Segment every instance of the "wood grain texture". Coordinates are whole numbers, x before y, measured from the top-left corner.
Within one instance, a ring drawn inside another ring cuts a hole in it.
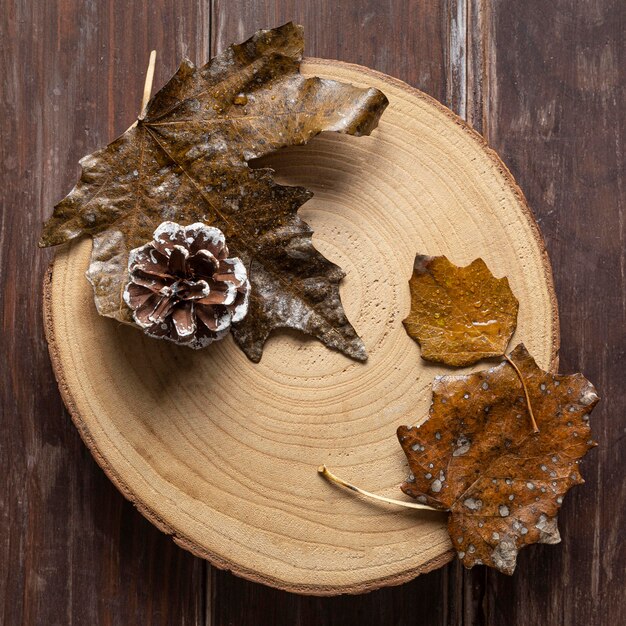
[[[146,60],[152,46],[160,50],[156,85],[172,71],[183,52],[195,60],[207,58],[209,13],[213,3],[213,51],[219,29],[223,44],[292,18],[306,25],[309,54],[363,63],[408,81],[463,113],[457,103],[465,92],[467,119],[490,139],[513,171],[539,219],[551,256],[561,308],[563,372],[583,370],[604,397],[591,419],[600,446],[582,466],[589,483],[571,494],[561,514],[564,544],[522,554],[518,572],[512,580],[475,570],[469,575],[456,563],[402,586],[357,597],[311,598],[280,592],[218,572],[211,573],[206,624],[458,625],[463,624],[619,624],[624,610],[624,493],[621,473],[626,461],[623,444],[625,327],[624,276],[624,102],[623,2],[604,0],[511,3],[500,0],[465,0],[467,33],[452,29],[453,0],[334,1],[252,0],[192,0],[139,2],[58,0],[45,3],[12,0],[3,6],[0,60],[2,67],[2,201],[1,230],[2,344],[8,359],[2,369],[2,428],[0,432],[0,475],[6,486],[0,498],[0,620],[1,624],[204,624],[203,581],[193,560],[163,537],[126,503],[94,464],[63,411],[48,364],[41,323],[40,279],[50,256],[33,251],[40,222],[76,179],[77,159],[126,128],[138,105]],[[450,56],[451,33],[459,50],[466,43],[464,55]],[[465,85],[452,79],[452,71],[466,72]],[[42,479],[58,475],[53,490]]]
[[[447,8],[444,0],[360,0],[356,2],[335,2],[327,0],[313,0],[305,2],[298,0],[213,0],[211,54],[215,54],[234,41],[241,41],[260,28],[270,28],[291,21],[304,25],[306,42],[305,55],[339,60],[359,64],[402,79],[410,78],[409,83],[441,101],[445,100],[447,90],[451,89],[445,69],[447,58],[449,31]]]
[[[604,397],[591,422],[597,437],[606,439],[582,466],[590,484],[574,492],[560,515],[565,538],[560,547],[539,547],[540,555],[522,552],[518,573],[510,580],[477,568],[468,574],[455,563],[395,590],[381,590],[366,597],[319,600],[313,610],[309,600],[263,589],[220,572],[212,578],[214,624],[253,624],[279,610],[284,624],[310,623],[312,610],[321,623],[354,624],[526,624],[549,623],[573,624],[618,623],[625,604],[621,594],[625,581],[622,533],[625,495],[619,477],[625,462],[621,421],[626,403],[620,384],[625,372],[620,363],[626,351],[624,281],[624,168],[622,148],[624,128],[624,52],[619,40],[624,30],[624,4],[610,0],[509,3],[498,0],[450,0],[446,2],[354,2],[339,8],[332,2],[295,3],[288,0],[240,2],[214,0],[214,50],[243,31],[293,18],[318,31],[315,40],[309,38],[307,53],[363,62],[416,85],[463,114],[500,152],[517,177],[539,219],[553,261],[562,316],[562,372],[584,371]],[[239,591],[248,599],[245,611],[229,600]],[[419,602],[419,598],[441,598],[436,611],[428,611],[432,604]],[[575,565],[578,557],[586,564],[583,576]],[[552,100],[547,118],[538,114]],[[429,31],[429,38],[415,37],[417,32]],[[421,16],[419,25],[407,15]],[[576,528],[576,534],[568,538],[568,528]],[[373,39],[386,45],[367,45]],[[405,609],[419,605],[417,613]],[[460,105],[465,93],[465,112]],[[369,609],[361,614],[364,601]]]
[[[490,142],[510,166],[535,212],[545,237],[553,265],[562,321],[560,361],[563,373],[582,371],[595,384],[602,399],[591,419],[592,431],[600,446],[585,459],[580,468],[588,484],[574,491],[559,515],[563,541],[556,550],[543,547],[534,554],[521,553],[516,575],[511,580],[488,573],[484,581],[483,609],[491,623],[617,624],[624,621],[626,574],[626,491],[623,479],[626,456],[624,417],[626,409],[624,354],[626,350],[626,298],[623,146],[626,127],[626,50],[624,43],[626,4],[617,0],[558,1],[550,3],[532,0],[522,3],[495,2],[487,6],[486,77],[485,131]]]
[[[1,139],[2,214],[0,249],[2,322],[0,343],[5,357],[1,370],[2,424],[0,436],[0,623],[7,626],[69,624],[199,624],[203,621],[205,564],[172,544],[122,498],[87,453],[60,400],[49,363],[41,316],[41,279],[52,255],[36,249],[42,218],[76,180],[78,158],[100,146],[129,125],[139,105],[144,74],[150,48],[157,47],[162,55],[158,81],[168,76],[183,53],[206,55],[209,16],[193,3],[180,8],[170,3],[148,3],[34,2],[16,0],[4,3],[0,19],[2,124]]]
[[[46,291],[45,313],[53,366],[64,399],[86,443],[112,480],[151,520],[187,549],[245,577],[284,589],[319,595],[362,592],[403,582],[446,563],[452,554],[443,516],[376,507],[332,490],[315,472],[322,461],[380,494],[393,497],[407,468],[394,434],[398,424],[421,423],[429,411],[432,377],[449,372],[446,368],[425,362],[401,323],[411,307],[407,284],[416,250],[445,255],[463,267],[480,255],[496,276],[506,276],[521,305],[513,345],[523,341],[544,369],[553,364],[558,344],[558,322],[549,264],[538,229],[514,181],[482,138],[436,101],[401,82],[360,66],[311,59],[302,64],[302,74],[382,90],[390,101],[383,119],[369,138],[330,133],[258,160],[260,165],[274,168],[280,182],[309,188],[315,196],[299,211],[315,232],[315,246],[347,273],[342,285],[343,306],[368,349],[369,361],[360,365],[316,342],[282,332],[270,337],[260,364],[249,362],[230,337],[201,352],[152,339],[97,315],[91,287],[84,277],[91,245],[87,239],[58,250]]]
[[[311,56],[332,58],[361,64],[404,80],[446,104],[446,92],[459,93],[448,69],[450,29],[449,9],[445,0],[363,0],[339,3],[327,0],[300,2],[296,0],[213,0],[211,54],[216,53],[241,35],[259,28],[270,27],[291,19],[304,25],[307,36],[305,53]],[[463,610],[461,568],[456,564],[421,576],[414,582],[396,589],[383,589],[364,596],[314,600],[260,587],[224,572],[212,572],[210,599],[212,623],[220,626],[230,624],[252,625],[262,623],[265,615],[274,616],[276,625],[309,624],[415,624],[414,606],[424,606],[424,624],[458,624]],[[247,598],[245,603],[233,602],[238,595]],[[429,600],[434,597],[443,599],[435,604]]]

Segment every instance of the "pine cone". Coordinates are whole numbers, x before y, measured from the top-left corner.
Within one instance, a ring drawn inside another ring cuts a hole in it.
[[[239,258],[229,258],[224,235],[219,229],[199,223],[184,227],[172,222],[164,222],[154,232],[153,241],[130,251],[128,265],[130,278],[123,295],[124,300],[133,312],[133,320],[149,335],[170,340],[197,349],[225,336],[232,323],[240,321],[247,314],[250,286],[245,266]]]

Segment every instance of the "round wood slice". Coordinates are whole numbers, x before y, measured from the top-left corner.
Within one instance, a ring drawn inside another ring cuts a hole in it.
[[[446,255],[459,266],[481,256],[496,276],[507,276],[520,303],[519,324],[510,348],[522,340],[543,368],[554,366],[558,344],[558,318],[549,262],[537,225],[510,173],[481,137],[435,100],[395,79],[356,65],[310,59],[303,64],[303,73],[381,89],[391,101],[372,137],[358,138],[330,133],[317,137],[306,146],[286,150],[262,161],[276,169],[279,182],[306,186],[316,194],[299,212],[312,225],[317,249],[348,272],[341,289],[345,310],[370,352],[367,364],[358,363],[296,333],[277,333],[268,340],[261,363],[251,364],[229,337],[201,352],[145,337],[141,332],[96,315],[91,287],[85,277],[92,242],[86,238],[59,251],[46,284],[46,322],[52,362],[66,404],[87,446],[118,488],[148,518],[183,547],[240,576],[294,592],[324,595],[362,592],[402,582],[447,563],[453,556],[443,514],[408,510],[370,502],[322,480],[316,469],[322,462],[340,476],[378,494],[406,500],[397,487],[407,474],[407,463],[395,436],[397,425],[422,423],[428,413],[432,377],[450,370],[423,362],[418,345],[407,336],[401,323],[409,310],[409,279],[415,254]]]

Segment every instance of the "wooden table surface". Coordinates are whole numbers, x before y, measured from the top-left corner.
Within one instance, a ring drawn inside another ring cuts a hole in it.
[[[624,624],[626,607],[625,373],[626,341],[626,279],[624,195],[625,55],[626,2],[620,0],[219,0],[5,0],[0,21],[2,124],[0,266],[2,329],[0,464],[0,623],[4,625],[331,625],[575,624],[597,626]],[[319,599],[278,592],[216,570],[182,550],[153,527],[114,489],[83,445],[62,404],[49,363],[42,326],[40,285],[52,252],[36,249],[41,222],[77,179],[78,159],[111,140],[130,125],[137,113],[149,50],[159,50],[155,87],[171,76],[183,54],[200,63],[232,42],[292,19],[306,26],[308,55],[356,62],[391,74],[429,93],[468,120],[502,156],[525,193],[544,234],[554,270],[562,323],[561,372],[581,371],[596,384],[603,399],[591,418],[598,446],[582,464],[587,484],[571,491],[559,516],[563,542],[558,546],[532,546],[521,553],[516,574],[509,578],[480,567],[465,572],[456,562],[404,585],[360,596]]]

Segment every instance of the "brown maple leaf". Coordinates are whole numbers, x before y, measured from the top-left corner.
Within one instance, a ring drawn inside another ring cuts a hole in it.
[[[260,31],[243,44],[231,46],[200,69],[185,60],[173,78],[151,99],[137,123],[107,147],[82,159],[82,175],[76,187],[56,206],[52,217],[45,225],[40,245],[58,245],[87,234],[93,236],[93,251],[88,276],[94,287],[96,305],[100,314],[130,323],[130,312],[121,299],[127,276],[128,251],[147,243],[160,223],[171,220],[185,226],[199,221],[220,229],[226,236],[231,253],[242,259],[249,271],[252,287],[249,314],[231,330],[237,343],[252,361],[260,360],[265,341],[274,328],[295,328],[358,360],[367,359],[364,345],[347,319],[340,302],[338,285],[345,273],[313,248],[310,227],[296,215],[299,207],[312,196],[307,189],[275,184],[272,169],[250,169],[247,162],[289,145],[303,144],[322,131],[334,131],[356,135],[370,134],[387,104],[387,98],[377,89],[363,89],[325,79],[303,77],[298,73],[303,51],[303,28],[290,23],[274,30]]]
[[[496,280],[482,259],[477,259],[464,268],[453,264],[444,256],[437,257],[416,255],[412,277],[409,282],[411,294],[411,310],[404,323],[407,333],[420,344],[423,358],[453,366],[467,366],[485,358],[503,355],[517,324],[518,302],[510,288],[507,277]]]
[[[557,513],[564,495],[573,485],[583,483],[577,463],[592,446],[588,416],[598,400],[595,387],[580,374],[564,376],[544,372],[536,364],[522,344],[509,355],[526,381],[540,432],[535,434],[528,429],[527,407],[518,376],[509,362],[468,375],[438,377],[433,384],[433,398],[429,419],[419,427],[401,426],[396,434],[408,459],[411,475],[400,488],[423,504],[449,512],[448,529],[454,547],[466,568],[483,563],[508,574],[514,572],[518,550],[531,543],[556,543],[560,540],[557,524]]]

